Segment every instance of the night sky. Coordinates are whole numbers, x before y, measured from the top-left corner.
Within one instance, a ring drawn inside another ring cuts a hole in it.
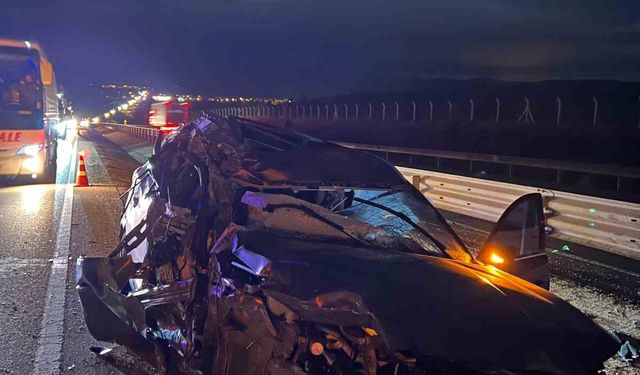
[[[594,0],[447,0],[443,1],[361,0],[204,0],[197,1],[89,0],[3,0],[0,15],[0,35],[40,41],[54,62],[60,81],[70,87],[96,82],[140,83],[163,89],[179,86],[182,90],[214,95],[316,96],[367,90],[397,89],[419,79],[485,77],[512,80],[534,80],[558,78],[601,78],[640,81],[640,1]]]

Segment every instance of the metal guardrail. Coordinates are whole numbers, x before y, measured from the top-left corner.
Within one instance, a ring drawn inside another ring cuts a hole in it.
[[[338,142],[340,145],[373,152],[393,164],[411,168],[433,170],[510,183],[531,184],[546,188],[562,190],[580,194],[640,203],[640,168],[531,158],[448,151],[397,147]]]
[[[543,194],[547,224],[551,229],[551,236],[566,241],[583,245],[640,260],[640,204],[631,203],[525,186],[409,168],[397,167],[399,171],[423,193],[438,208],[489,221],[496,222],[509,204],[519,197],[527,193],[538,192]]]
[[[151,143],[155,142],[156,138],[158,137],[159,131],[158,129],[146,126],[138,125],[121,124],[111,123],[102,123],[100,124],[123,132],[128,135],[136,137],[142,139]]]
[[[395,167],[438,208],[481,219],[495,222],[509,205],[520,196],[533,192],[543,193],[548,225],[551,229],[551,236],[560,239],[640,260],[640,204],[626,202],[527,186],[468,177],[400,166]],[[116,124],[102,124],[153,143],[159,132],[157,129],[143,126]],[[370,151],[404,152],[409,149],[341,143],[343,146]],[[457,153],[437,153],[427,150],[420,150],[423,154],[437,157],[460,158],[468,160],[469,154]],[[481,155],[477,158],[490,158],[491,161],[509,163],[517,162],[524,163],[528,160],[512,158],[498,159],[485,155]],[[580,171],[582,167],[573,165],[564,167]],[[537,166],[540,161],[531,160],[532,166]],[[631,170],[630,175],[635,177],[637,172]]]
[[[562,171],[596,174],[617,177],[640,178],[640,168],[626,167],[616,167],[614,171],[611,165],[573,162],[533,158],[505,156],[474,153],[400,147],[371,145],[345,142],[336,142],[342,146],[383,153],[410,156],[425,156],[434,157],[439,165],[439,160],[448,159],[465,160],[471,162],[469,165],[469,171],[474,171],[472,162],[481,162],[501,164],[508,166],[519,166],[548,169],[554,169],[558,181],[562,180]],[[616,183],[619,187],[620,182]]]

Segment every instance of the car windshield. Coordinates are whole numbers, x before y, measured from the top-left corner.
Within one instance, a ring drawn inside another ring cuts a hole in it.
[[[42,111],[42,91],[38,71],[38,61],[37,52],[24,49],[8,48],[0,48],[0,129],[35,129],[41,127]]]
[[[352,206],[337,212],[351,218],[365,222],[396,236],[410,239],[432,253],[431,244],[436,243],[438,247],[450,257],[454,259],[470,263],[472,257],[450,227],[438,212],[426,199],[404,186],[387,191],[373,190],[355,190]]]
[[[393,249],[407,250],[417,253],[426,253],[430,255],[445,256],[465,262],[471,262],[472,258],[447,224],[428,201],[419,195],[415,196],[412,191],[402,186],[397,189],[387,190],[356,190],[350,189],[330,191],[321,191],[311,190],[298,192],[295,197],[279,194],[246,193],[242,200],[245,204],[263,207],[269,206],[268,211],[263,211],[253,220],[270,230],[277,231],[282,234],[298,237],[340,238],[344,240],[355,241],[363,245]]]

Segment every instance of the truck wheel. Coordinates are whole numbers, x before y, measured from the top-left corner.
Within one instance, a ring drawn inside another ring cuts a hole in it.
[[[57,169],[57,155],[54,154],[53,156],[49,155],[48,159],[45,162],[43,173],[38,179],[38,183],[49,184],[56,183]]]

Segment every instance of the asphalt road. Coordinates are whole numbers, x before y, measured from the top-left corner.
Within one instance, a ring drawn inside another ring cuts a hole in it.
[[[129,185],[131,173],[139,164],[148,148],[134,142],[123,148],[117,147],[108,140],[125,143],[120,134],[83,133],[78,140],[72,134],[68,140],[60,143],[57,185],[30,185],[0,186],[0,327],[3,337],[0,341],[0,374],[62,373],[67,374],[150,374],[153,370],[123,349],[114,345],[96,342],[89,334],[84,323],[82,312],[74,287],[74,268],[77,257],[81,255],[104,255],[111,251],[117,240],[119,216],[122,207],[118,197]],[[593,317],[604,326],[636,338],[640,335],[640,308],[635,302],[576,281],[555,277],[552,281],[552,291]],[[75,155],[78,150],[85,151],[87,170],[92,187],[75,188],[67,182],[73,181]],[[465,224],[463,219],[455,228],[472,247],[481,245],[487,229]],[[632,374],[640,372],[615,359],[606,364],[610,374]],[[89,350],[91,346],[112,349],[107,355],[99,356]]]
[[[0,263],[0,330],[3,334],[0,353],[0,373],[12,373],[27,374],[33,372],[36,353],[39,347],[44,347],[41,338],[49,278],[53,264],[52,260],[57,246],[56,240],[59,229],[69,178],[74,176],[70,172],[74,165],[73,154],[76,143],[75,134],[70,134],[69,138],[58,143],[58,169],[57,180],[61,184],[47,184],[4,185],[0,187]],[[25,183],[24,179],[15,183]]]

